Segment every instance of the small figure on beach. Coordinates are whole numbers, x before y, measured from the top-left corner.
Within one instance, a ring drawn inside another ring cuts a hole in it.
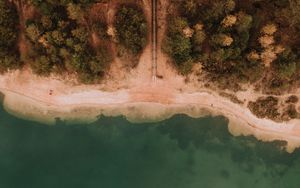
[[[53,94],[53,90],[50,90],[49,93],[49,95],[52,95]]]

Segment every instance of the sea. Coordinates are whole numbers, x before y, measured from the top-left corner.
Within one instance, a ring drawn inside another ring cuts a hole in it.
[[[208,117],[196,119],[180,114],[164,121],[152,123],[131,123],[124,117],[99,117],[98,121],[88,124],[67,125],[62,121],[58,120],[56,124],[51,126],[26,120],[19,119],[9,114],[0,105],[0,188],[300,188],[300,150],[288,154],[283,148],[286,143],[282,141],[268,142],[261,142],[250,136],[246,137],[242,136],[235,137],[230,134],[227,127],[228,123],[227,119],[223,117]]]

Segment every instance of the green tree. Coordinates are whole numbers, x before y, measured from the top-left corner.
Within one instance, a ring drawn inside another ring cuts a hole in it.
[[[293,76],[294,76],[297,70],[297,57],[295,53],[290,49],[286,49],[283,53],[281,53],[273,63],[274,70],[279,73],[279,76],[284,79],[289,79]]]
[[[134,54],[140,54],[146,45],[147,41],[147,25],[145,16],[142,9],[128,5],[122,5],[118,10],[116,16],[115,26],[117,33],[117,37],[120,44],[124,46],[124,47],[129,50]]]
[[[193,36],[193,40],[192,38],[194,44],[197,45],[202,45],[202,44],[206,38],[206,35],[204,31],[202,30],[198,31],[196,31]]]
[[[64,33],[58,30],[55,30],[51,32],[51,39],[54,44],[60,46],[64,45],[65,41]]]
[[[247,14],[243,12],[239,12],[238,17],[237,30],[239,33],[247,31],[247,33],[252,26],[253,19],[252,16]]]
[[[26,33],[28,37],[31,41],[36,41],[40,38],[41,34],[41,32],[38,27],[34,24],[30,24],[30,25],[26,27]]]
[[[51,61],[47,56],[41,56],[37,58],[31,63],[31,67],[34,73],[41,75],[49,75],[51,71],[52,66]]]
[[[0,0],[0,70],[1,72],[6,70],[10,68],[17,68],[17,67],[22,64],[19,62],[19,54],[16,47],[17,47],[17,43],[18,31],[17,27],[18,25],[18,15],[15,7],[7,2],[2,0],[1,2]]]
[[[184,28],[188,26],[188,23],[186,19],[179,17],[172,17],[174,18],[170,18],[168,25],[167,32],[167,36],[163,43],[163,51],[169,55],[175,61],[176,65],[178,65],[179,66],[192,59],[191,55],[192,49],[192,45],[190,39],[184,36],[183,31]]]
[[[61,73],[67,71],[77,73],[79,78],[83,81],[88,82],[92,82],[97,78],[104,74],[105,69],[111,61],[110,50],[104,50],[103,52],[102,46],[97,49],[93,49],[90,44],[90,39],[92,30],[87,20],[85,11],[89,11],[88,9],[92,3],[103,2],[102,0],[28,0],[35,7],[40,16],[36,16],[31,20],[27,20],[26,25],[26,35],[29,40],[30,44],[29,52],[30,64],[34,72],[40,75],[49,75],[50,73],[55,71]],[[11,61],[5,59],[2,64],[6,64]],[[0,34],[7,36],[6,32],[1,32]]]
[[[83,9],[80,4],[76,4],[70,3],[67,5],[67,9],[69,18],[70,18],[74,20],[78,20],[76,21],[81,22],[84,18],[84,13]]]
[[[225,5],[225,11],[228,13],[234,11],[234,10],[236,6],[235,0],[226,0]]]

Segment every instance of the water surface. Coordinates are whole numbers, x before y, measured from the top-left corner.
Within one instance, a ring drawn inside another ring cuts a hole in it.
[[[115,118],[101,117],[97,122],[87,125],[66,125],[62,122],[58,122],[56,126],[49,126],[16,118],[8,114],[0,107],[0,188],[202,188],[296,188],[300,188],[300,154],[299,149],[291,155],[280,149],[284,142],[262,143],[251,137],[233,137],[228,132],[226,119],[221,117],[193,119],[182,115],[178,115],[168,120],[158,123],[136,124],[129,123],[125,118],[119,117]]]

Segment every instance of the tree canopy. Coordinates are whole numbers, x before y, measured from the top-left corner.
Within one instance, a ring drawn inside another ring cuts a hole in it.
[[[236,84],[242,81],[255,81],[264,76],[268,77],[266,83],[270,86],[273,84],[268,83],[273,76],[268,75],[276,75],[276,78],[280,79],[280,83],[292,83],[300,79],[299,75],[300,71],[300,23],[299,19],[300,5],[300,0],[212,0],[208,1],[198,0],[172,0],[171,6],[175,8],[169,10],[169,17],[167,27],[167,31],[162,49],[169,55],[180,72],[186,69],[184,65],[190,65],[191,61],[195,63],[201,63],[204,70],[215,80],[221,80],[234,78],[236,82],[228,81],[226,87],[232,83]],[[277,84],[279,89],[283,84]],[[259,74],[252,74],[255,72]]]
[[[16,10],[14,6],[11,4],[5,1],[0,1],[0,70],[1,72],[6,70],[10,68],[16,68],[20,66],[19,57],[17,49],[18,34],[18,30],[17,26],[18,24],[18,15]]]
[[[144,13],[142,9],[136,6],[129,4],[123,4],[125,5],[121,5],[116,14],[116,18],[115,24],[116,32],[119,43],[135,55],[136,55],[142,52],[142,51],[146,45],[147,41],[147,24],[146,19]]]
[[[87,83],[93,82],[95,80],[101,78],[112,59],[108,45],[102,45],[96,49],[91,46],[91,40],[92,30],[89,28],[96,28],[93,26],[97,24],[97,28],[102,27],[106,30],[106,25],[96,23],[88,21],[87,22],[89,5],[95,1],[89,0],[82,0],[78,1],[72,0],[62,0],[54,2],[50,0],[44,1],[35,0],[33,3],[42,14],[40,17],[36,17],[30,20],[27,20],[26,33],[28,39],[32,45],[32,49],[29,58],[31,62],[31,66],[35,73],[39,74],[46,75],[54,71],[57,72],[76,72],[81,80]],[[51,9],[51,13],[47,12]]]

